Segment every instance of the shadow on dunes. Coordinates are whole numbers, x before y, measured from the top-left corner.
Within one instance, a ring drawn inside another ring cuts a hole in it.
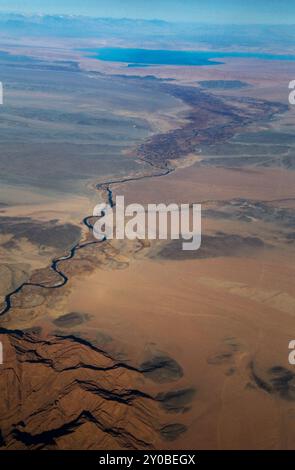
[[[189,410],[192,401],[196,393],[196,390],[192,388],[187,388],[189,389],[176,390],[158,394],[156,398],[160,402],[162,407],[167,411],[172,412],[184,412]]]
[[[168,382],[172,380],[177,380],[183,376],[183,371],[180,365],[173,359],[167,356],[161,355],[157,355],[144,362],[140,365],[140,369],[144,375],[155,382],[161,383]]]
[[[59,327],[69,328],[74,327],[80,325],[86,321],[88,320],[88,316],[84,314],[77,312],[70,312],[59,317],[54,320],[53,321],[54,324]]]
[[[251,376],[256,386],[270,394],[276,395],[283,399],[288,400],[295,401],[295,374],[291,371],[283,366],[277,365],[270,368],[266,370],[258,370],[258,368],[253,361],[250,365]]]

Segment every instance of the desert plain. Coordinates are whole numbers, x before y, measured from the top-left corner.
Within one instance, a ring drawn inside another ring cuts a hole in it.
[[[288,102],[288,82],[295,77],[294,63],[248,59],[226,59],[223,64],[200,67],[139,67],[122,70],[122,64],[105,64],[71,52],[77,66],[61,61],[60,52],[52,51],[51,64],[37,63],[16,63],[22,71],[22,80],[11,74],[11,65],[3,65],[3,76],[12,83],[8,90],[8,106],[2,110],[0,219],[1,339],[4,355],[0,378],[1,400],[0,409],[1,447],[7,449],[164,449],[294,449],[295,389],[295,369],[289,362],[289,343],[294,337],[295,146],[294,109]],[[112,197],[123,194],[128,203],[198,203],[202,205],[202,247],[197,251],[182,251],[178,240],[95,240],[91,229],[95,219],[91,213],[97,201],[107,201],[111,190]]]

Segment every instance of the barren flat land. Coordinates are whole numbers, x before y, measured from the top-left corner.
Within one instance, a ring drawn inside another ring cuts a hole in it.
[[[0,340],[3,345],[3,362],[0,366],[0,448],[10,449],[295,449],[295,369],[288,361],[290,341],[295,337],[295,108],[288,103],[288,82],[295,77],[295,62],[234,57],[225,57],[219,65],[127,67],[90,58],[68,41],[42,51],[42,45],[29,41],[21,46],[7,42],[1,57],[1,79],[6,86],[0,121]],[[198,203],[202,205],[202,244],[198,251],[182,251],[180,240],[96,240],[92,235],[93,208],[98,202],[115,200],[116,195],[125,196],[126,203]]]

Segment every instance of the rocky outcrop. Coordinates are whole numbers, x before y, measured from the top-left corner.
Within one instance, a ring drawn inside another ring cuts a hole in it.
[[[187,429],[185,424],[177,421],[172,413],[182,410],[183,404],[178,410],[176,397],[183,396],[182,391],[161,393],[152,393],[147,383],[146,373],[152,374],[153,366],[157,370],[162,367],[159,361],[153,361],[138,368],[128,363],[116,361],[106,352],[87,341],[72,335],[62,336],[57,334],[43,335],[40,329],[23,331],[0,329],[0,338],[4,352],[4,361],[1,367],[0,384],[1,448],[12,449],[143,449],[161,446],[161,440],[172,440]],[[173,369],[177,370],[177,365],[173,364]]]

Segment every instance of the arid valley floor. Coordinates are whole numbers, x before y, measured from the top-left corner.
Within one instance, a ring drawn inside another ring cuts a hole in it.
[[[1,58],[3,84],[7,83],[7,94],[1,111],[0,194],[0,334],[4,360],[0,368],[0,448],[5,449],[291,449],[295,441],[295,368],[288,361],[288,346],[295,333],[295,108],[288,104],[288,82],[295,77],[295,63],[231,58],[215,66],[129,68],[90,59],[73,49],[48,49],[46,60],[40,61],[40,45],[24,44],[20,60]],[[124,195],[128,203],[202,203],[202,244],[199,251],[181,251],[178,241],[96,241],[92,234],[92,210],[97,201],[107,200],[109,188],[114,195]],[[2,49],[15,55],[18,48],[11,45]]]

